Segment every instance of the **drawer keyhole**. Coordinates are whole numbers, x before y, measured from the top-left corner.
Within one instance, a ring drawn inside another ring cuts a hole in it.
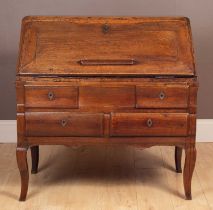
[[[54,93],[53,92],[49,92],[48,95],[49,100],[53,100],[54,98]]]
[[[164,92],[160,92],[159,97],[162,101],[165,97],[165,93]]]
[[[67,120],[63,120],[65,119],[61,120],[61,124],[63,128],[64,127],[67,125]]]
[[[148,127],[152,127],[153,123],[151,119],[148,119],[147,121],[147,125]]]

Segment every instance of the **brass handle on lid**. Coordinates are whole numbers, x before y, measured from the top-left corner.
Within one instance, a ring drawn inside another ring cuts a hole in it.
[[[62,122],[61,123],[62,127],[65,127],[66,126],[68,121],[64,119],[60,121]]]
[[[48,96],[49,100],[53,100],[54,98],[54,93],[52,92],[48,92]]]
[[[147,121],[147,125],[148,127],[152,127],[153,123],[151,119],[148,119]]]
[[[103,60],[87,59],[82,59],[78,61],[79,64],[84,66],[103,65],[135,65],[137,63],[136,60],[132,59],[124,59],[114,60],[110,59],[110,60],[105,59],[107,60]]]

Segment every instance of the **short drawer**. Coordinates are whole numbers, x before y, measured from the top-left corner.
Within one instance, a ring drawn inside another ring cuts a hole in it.
[[[103,114],[76,113],[64,112],[28,112],[25,114],[26,124],[26,135],[29,136],[62,136],[60,137],[67,136],[103,136]]]
[[[136,107],[139,108],[187,108],[188,106],[188,99],[189,89],[187,85],[159,85],[155,84],[157,85],[137,86],[136,89]]]
[[[78,108],[78,87],[70,86],[25,86],[25,106],[28,107],[33,107],[52,108]]]
[[[185,113],[114,113],[111,115],[110,134],[112,136],[187,136],[188,130],[188,118],[189,114]]]

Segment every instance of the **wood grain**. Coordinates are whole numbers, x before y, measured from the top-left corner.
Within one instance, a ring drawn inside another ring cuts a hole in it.
[[[192,199],[191,190],[191,183],[193,172],[195,167],[196,155],[196,149],[194,145],[190,145],[186,147],[185,150],[186,155],[185,156],[184,174],[184,186],[186,199],[190,200]]]
[[[94,107],[92,108],[99,107],[107,107],[114,108],[112,107],[121,108],[135,108],[135,86],[130,86],[124,85],[126,86],[120,86],[118,85],[113,87],[112,85],[107,87],[108,86],[97,85],[99,86],[95,86],[89,85],[91,86],[83,86],[79,87],[79,104],[80,108],[85,107]]]
[[[156,145],[176,147],[175,158],[177,172],[181,172],[181,150],[185,149],[186,153],[184,172],[184,180],[185,194],[187,199],[191,198],[191,185],[193,170],[195,163],[195,148],[197,97],[198,84],[195,69],[190,24],[189,19],[184,17],[158,17],[154,18],[136,17],[94,17],[28,16],[23,19],[22,26],[16,79],[17,101],[17,160],[22,182],[20,200],[25,200],[27,192],[28,182],[27,148],[31,148],[32,172],[36,173],[38,169],[39,151],[39,145],[53,145],[80,146],[91,145],[95,157],[107,159],[109,165],[111,156],[115,157],[119,149],[105,149],[110,145],[117,146],[123,148],[127,145],[133,145],[139,148],[149,148]],[[150,185],[155,184],[153,171],[144,172],[136,171],[132,174],[135,165],[134,158],[135,153],[133,149],[123,150],[127,157],[123,157],[124,165],[128,164],[131,170],[109,169],[104,167],[104,163],[100,164],[109,177],[115,177],[126,180],[124,185],[129,187],[124,190],[122,186],[115,186],[108,181],[104,182],[108,189],[114,189],[108,197],[107,203],[102,202],[102,197],[107,194],[104,187],[99,191],[92,186],[79,189],[77,186],[77,197],[73,196],[75,192],[75,183],[72,183],[71,189],[66,188],[70,193],[64,194],[64,199],[69,198],[75,209],[84,209],[81,204],[90,200],[96,194],[95,206],[91,203],[87,209],[113,209],[118,202],[118,209],[157,209],[156,205],[146,206],[141,200],[150,197],[163,209],[167,208],[167,197],[169,193],[162,192],[160,197],[158,192],[167,184],[165,179],[155,191],[146,190],[143,180],[153,179]],[[93,178],[97,181],[95,186],[102,185],[98,181],[95,173],[97,169],[90,172],[81,172],[94,163],[87,162],[87,154],[75,153],[71,160],[67,157],[57,171],[65,172],[63,184],[67,182],[65,177],[71,175],[76,178],[88,176]],[[50,198],[53,206],[61,202],[62,185]],[[64,151],[60,154],[47,152],[48,164],[55,163],[59,156],[63,156]],[[40,179],[55,182],[54,170],[47,174],[41,175]],[[68,175],[69,161],[76,161],[77,170]],[[164,172],[160,169],[155,169],[157,174],[164,177]],[[128,180],[134,180],[137,186],[135,191],[135,185],[128,184]],[[39,184],[33,189],[41,190],[44,183]],[[38,201],[46,195],[45,190],[43,195],[38,194]],[[105,148],[103,153],[96,148],[100,146]],[[81,165],[82,158],[86,163]],[[62,168],[66,162],[66,169]],[[100,176],[103,176],[103,172],[99,172]],[[146,195],[142,195],[145,188]],[[170,204],[169,209],[173,209]]]
[[[79,114],[64,112],[31,112],[26,114],[26,136],[45,136],[43,137],[51,136],[82,136],[94,136],[99,137],[103,136],[103,114],[87,114],[89,113],[83,114]]]
[[[188,107],[188,99],[189,89],[187,86],[181,85],[182,86],[176,85],[162,85],[158,83],[154,83],[156,84],[150,84],[146,86],[137,86],[136,89],[136,99],[137,97],[136,106],[138,108],[184,108]]]
[[[191,36],[188,25],[189,23],[186,18],[141,18],[122,17],[116,18],[103,18],[89,17],[81,18],[65,17],[55,18],[43,17],[42,21],[37,17],[32,17],[23,20],[23,25],[21,45],[21,50],[18,67],[18,74],[27,75],[33,74],[68,75],[154,75],[158,74],[169,75],[194,75],[194,69],[193,56],[191,42]],[[136,65],[111,65],[83,66],[79,64],[79,60],[86,59],[93,60],[125,60],[132,59],[136,61]],[[106,33],[102,31],[105,23],[109,29]],[[36,40],[36,48],[31,46],[35,46]]]
[[[55,108],[78,108],[78,89],[77,87],[67,86],[69,87],[63,86],[45,86],[45,83],[44,86],[34,86],[26,85],[25,88],[25,105],[26,107],[30,107]]]
[[[16,154],[18,167],[20,172],[21,180],[21,191],[19,200],[21,201],[25,201],[28,189],[29,177],[28,167],[27,160],[27,148],[22,148],[18,147],[16,150]]]
[[[175,160],[176,172],[178,173],[182,173],[181,161],[182,159],[182,148],[181,147],[177,147],[176,145],[175,150]]]
[[[32,174],[36,174],[38,171],[39,156],[39,146],[32,146],[30,147],[31,151],[32,166],[31,172]]]
[[[113,113],[111,118],[110,131],[110,135],[113,136],[186,136],[188,135],[187,124],[188,114],[174,113],[164,113],[158,114],[160,113]],[[151,124],[149,126],[149,120]]]

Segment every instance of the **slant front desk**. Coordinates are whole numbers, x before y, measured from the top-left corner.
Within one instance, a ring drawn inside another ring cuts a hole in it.
[[[32,158],[32,173],[37,173],[39,154],[39,145],[71,145],[112,144],[116,145],[125,144],[141,147],[161,146],[168,145],[175,147],[175,157],[176,171],[181,173],[181,162],[182,148],[185,152],[185,163],[183,175],[185,193],[186,199],[191,199],[191,181],[196,159],[195,139],[196,129],[196,100],[198,85],[195,69],[190,25],[189,20],[183,17],[169,17],[154,18],[132,17],[60,17],[28,16],[23,19],[16,79],[18,136],[17,149],[17,161],[21,177],[21,188],[20,201],[26,200],[29,177],[27,161],[27,149],[31,148]]]

